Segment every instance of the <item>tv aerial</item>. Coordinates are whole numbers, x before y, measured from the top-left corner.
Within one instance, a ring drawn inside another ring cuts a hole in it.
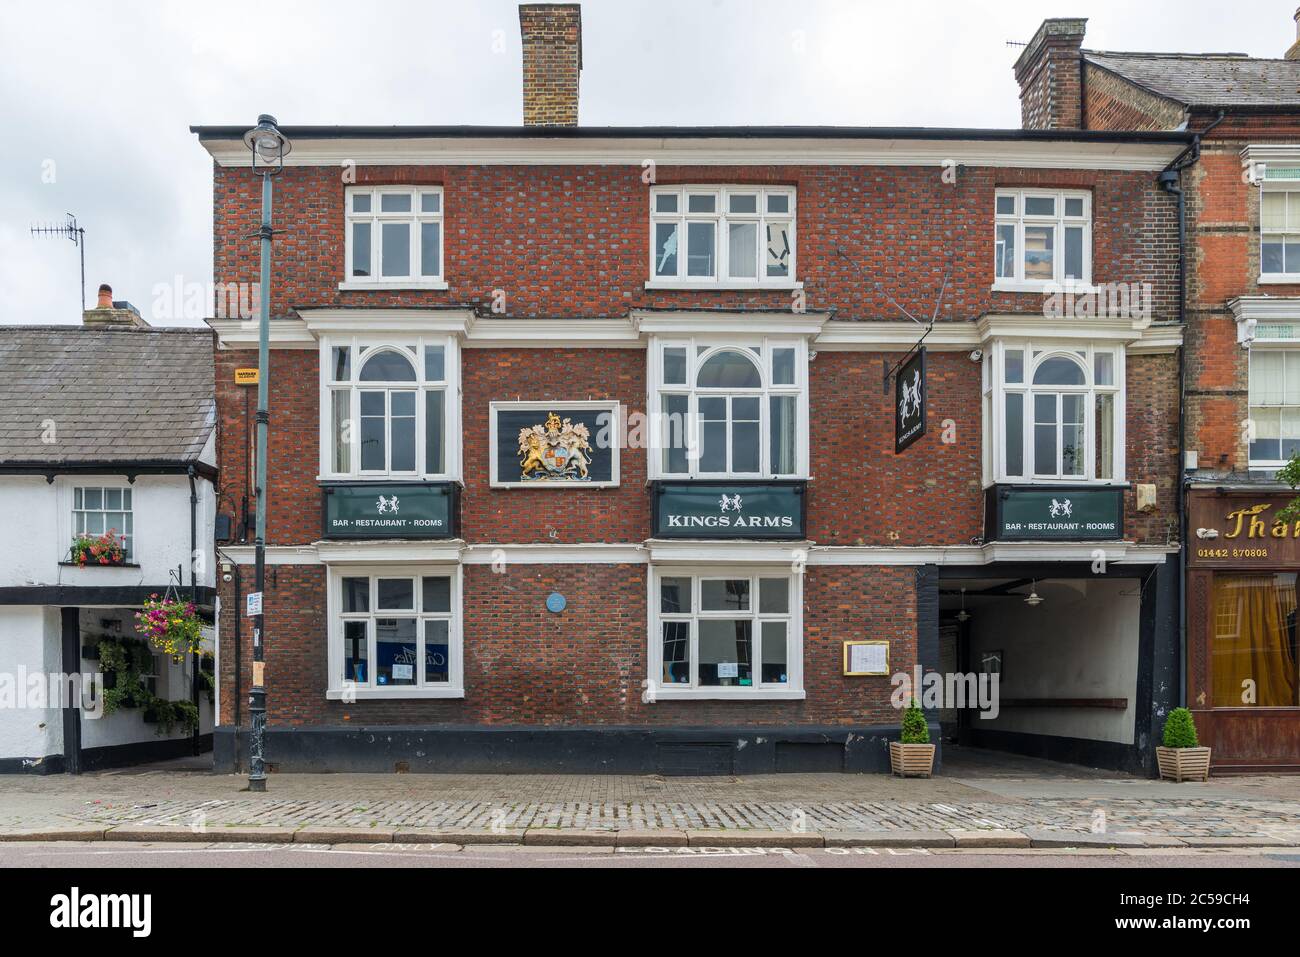
[[[68,213],[66,222],[58,225],[42,224],[32,226],[30,232],[35,237],[61,237],[69,239],[79,248],[80,258],[81,292],[82,312],[86,309],[85,288],[85,229],[79,226],[74,214]]]

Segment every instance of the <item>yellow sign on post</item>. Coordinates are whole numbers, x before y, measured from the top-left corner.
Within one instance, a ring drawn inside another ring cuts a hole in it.
[[[234,373],[234,380],[236,385],[257,385],[259,382],[259,368],[237,368]]]

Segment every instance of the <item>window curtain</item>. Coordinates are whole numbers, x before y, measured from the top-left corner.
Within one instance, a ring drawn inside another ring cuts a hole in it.
[[[1255,705],[1270,707],[1296,706],[1300,680],[1297,665],[1296,632],[1296,574],[1278,575],[1215,575],[1213,590],[1214,620],[1215,629],[1212,651],[1212,687],[1215,707],[1248,707],[1252,702],[1243,701],[1247,679],[1255,683]]]

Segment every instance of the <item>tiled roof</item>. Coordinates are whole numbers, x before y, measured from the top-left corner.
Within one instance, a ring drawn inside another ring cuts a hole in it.
[[[1112,53],[1100,51],[1083,51],[1089,62],[1120,75],[1151,92],[1190,107],[1206,106],[1219,107],[1300,106],[1300,61],[1251,58],[1241,54],[1198,54]]]
[[[206,329],[87,328],[80,326],[0,326],[0,465],[109,463],[116,464],[186,465],[196,462],[215,426],[214,375],[212,333]]]

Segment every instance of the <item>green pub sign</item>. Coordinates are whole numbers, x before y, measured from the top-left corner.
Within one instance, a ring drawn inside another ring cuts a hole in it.
[[[996,541],[1087,541],[1118,540],[1123,538],[1123,487],[1029,487],[1000,485],[989,489],[987,538]]]
[[[803,539],[805,535],[805,486],[803,482],[767,482],[745,483],[703,481],[686,483],[656,482],[653,493],[653,517],[654,535],[658,538],[716,539]]]
[[[450,483],[359,483],[323,486],[323,537],[329,539],[388,539],[392,538],[437,539],[453,538],[455,534],[455,486]]]

